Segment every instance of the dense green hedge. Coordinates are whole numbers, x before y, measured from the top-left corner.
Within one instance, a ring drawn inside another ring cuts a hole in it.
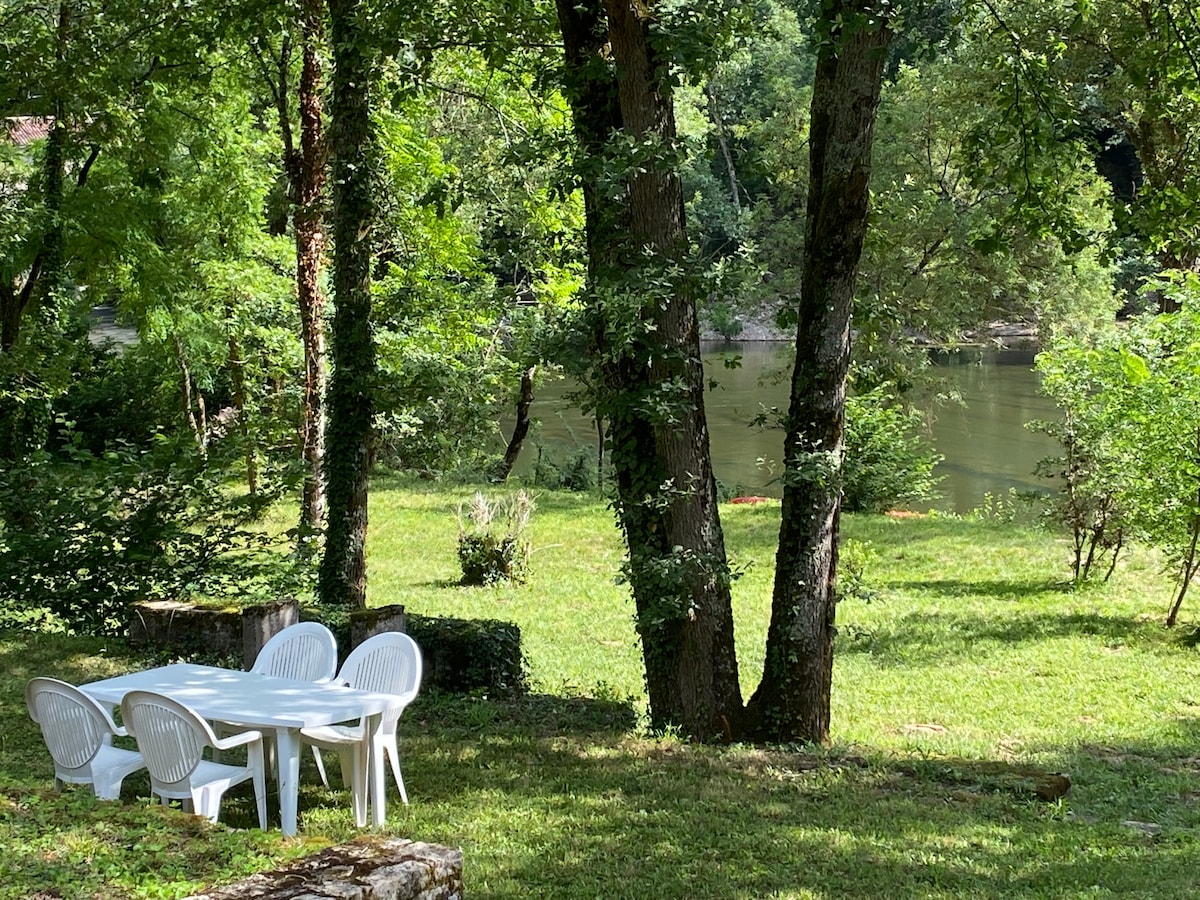
[[[421,648],[424,662],[423,689],[434,688],[456,693],[466,693],[481,690],[491,694],[522,694],[527,688],[526,662],[522,652],[520,627],[514,623],[492,619],[468,620],[446,617],[430,617],[408,614],[407,630]]]
[[[523,694],[527,688],[526,660],[521,648],[521,631],[515,623],[491,619],[469,620],[447,617],[434,617],[406,614],[406,629],[421,648],[424,667],[421,691],[435,689],[453,693],[484,692],[494,696]],[[302,611],[302,618],[322,621],[333,631],[344,656],[351,644],[349,617],[343,613],[319,608],[309,608]]]

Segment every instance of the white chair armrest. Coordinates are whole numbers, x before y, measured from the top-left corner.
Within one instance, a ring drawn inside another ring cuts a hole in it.
[[[248,730],[231,736],[213,741],[212,746],[218,750],[226,750],[234,747],[252,743],[262,740],[262,732],[255,730]]]

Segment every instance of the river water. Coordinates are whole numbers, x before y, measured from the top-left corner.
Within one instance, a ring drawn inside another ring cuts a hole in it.
[[[1054,441],[1025,427],[1030,420],[1056,418],[1055,407],[1038,392],[1038,377],[1033,369],[1033,350],[965,350],[931,354],[935,375],[942,381],[941,393],[960,396],[962,403],[929,401],[925,408],[929,440],[945,460],[937,466],[942,497],[924,507],[966,513],[984,505],[986,495],[999,496],[1013,488],[1023,491],[1047,491],[1049,482],[1033,474],[1038,460],[1056,453]],[[783,343],[749,342],[741,344],[710,346],[704,353],[706,376],[718,385],[706,392],[706,413],[710,431],[714,470],[719,480],[739,493],[780,496],[778,477],[782,452],[782,431],[752,427],[751,420],[767,407],[787,408],[789,348]],[[562,399],[569,388],[562,382],[541,387],[531,412],[541,422],[535,441],[560,453],[582,445],[595,445],[595,425]],[[723,360],[737,355],[741,366],[728,369]],[[526,462],[534,456],[528,448]]]

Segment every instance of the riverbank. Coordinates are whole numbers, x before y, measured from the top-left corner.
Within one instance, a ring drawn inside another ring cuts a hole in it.
[[[1051,483],[1033,474],[1040,460],[1058,454],[1058,445],[1044,434],[1027,429],[1026,422],[1053,419],[1058,414],[1052,401],[1040,392],[1031,350],[1002,349],[980,343],[942,352],[930,348],[930,375],[937,385],[936,395],[925,395],[921,401],[931,445],[944,458],[934,472],[941,480],[941,498],[932,506],[948,512],[967,514],[992,498],[1006,496],[1011,488],[1024,493],[1046,492]],[[765,411],[788,408],[792,346],[786,341],[764,340],[706,343],[702,348],[706,379],[712,387],[704,393],[714,470],[721,483],[737,494],[779,496],[783,435],[778,429],[757,427],[752,423]],[[549,459],[564,459],[586,447],[585,456],[594,460],[594,423],[568,398],[575,385],[563,380],[542,386],[531,411],[540,423],[536,442]],[[537,452],[526,454],[518,469],[531,472]],[[724,363],[733,354],[741,363],[731,369]],[[513,423],[507,420],[502,424],[502,433],[509,434]],[[962,402],[948,402],[941,397],[959,397]]]
[[[1037,326],[1030,323],[1015,323],[995,321],[977,329],[964,330],[958,342],[948,345],[920,336],[912,337],[914,344],[922,346],[975,346],[999,349],[1036,349],[1038,342]],[[775,319],[775,311],[759,311],[740,318],[741,330],[736,336],[727,337],[715,329],[710,323],[702,322],[700,341],[713,344],[751,342],[793,342],[796,336],[779,327]]]

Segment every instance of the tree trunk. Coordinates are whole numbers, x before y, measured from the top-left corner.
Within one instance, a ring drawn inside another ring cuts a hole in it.
[[[533,391],[536,366],[531,366],[522,373],[519,398],[517,405],[517,416],[515,425],[504,456],[495,473],[496,480],[502,482],[507,479],[516,463],[531,426],[530,410],[534,397]]]
[[[43,201],[46,218],[46,228],[39,253],[40,261],[40,278],[33,293],[33,302],[42,327],[55,332],[60,330],[60,316],[66,282],[66,259],[64,253],[64,227],[62,207],[65,189],[66,162],[69,133],[65,115],[66,106],[61,85],[54,87],[54,120],[47,138],[43,177]],[[72,24],[72,10],[70,4],[64,0],[59,5],[58,24],[55,51],[57,67],[61,72],[66,69],[66,59]]]
[[[309,544],[308,538],[320,529],[323,520],[324,494],[322,488],[322,470],[324,451],[324,396],[326,384],[324,317],[325,299],[320,283],[325,247],[324,223],[325,153],[322,129],[322,72],[318,50],[323,40],[322,7],[320,0],[303,0],[303,56],[299,95],[301,146],[299,154],[293,154],[294,172],[288,167],[294,196],[293,219],[297,259],[297,283],[305,373],[302,403],[303,417],[301,436],[304,471],[299,526],[299,546],[302,553]]]
[[[676,140],[668,65],[656,58],[650,40],[652,23],[645,9],[623,0],[607,0],[608,36],[616,66],[617,105],[613,103],[611,70],[600,66],[604,40],[600,6],[558,2],[571,82],[567,90],[590,177],[584,177],[594,323],[594,358],[600,375],[597,410],[607,421],[619,516],[629,552],[628,573],[637,610],[653,727],[675,726],[701,741],[727,736],[741,709],[727,564],[708,447],[695,299],[691,283],[678,275],[687,246],[681,185],[666,152]],[[599,171],[610,134],[619,124],[640,146],[653,146],[655,156],[627,181],[623,209],[603,205]]]
[[[225,310],[228,333],[228,361],[232,391],[232,400],[236,415],[235,425],[241,437],[246,469],[247,492],[252,495],[257,493],[258,475],[255,433],[249,418],[245,373],[245,362],[240,342],[237,338],[232,306],[227,303]]]
[[[0,297],[0,351],[10,351],[18,341],[25,313],[32,308],[39,310],[44,323],[57,328],[59,309],[66,280],[62,207],[64,196],[68,130],[65,120],[63,97],[55,96],[53,121],[47,136],[41,174],[42,202],[45,220],[40,246],[22,287],[18,292],[8,283]],[[64,67],[72,19],[70,5],[65,2],[59,4],[55,56],[59,69]],[[56,85],[54,91],[61,91],[61,85]]]
[[[867,219],[872,136],[890,30],[869,17],[870,5],[859,2],[823,3],[823,22],[830,34],[820,47],[811,104],[810,167],[803,273],[786,442],[783,505],[764,676],[747,709],[747,730],[755,738],[773,741],[827,742],[829,734],[835,607],[835,585],[844,444],[844,403],[850,351],[850,324],[855,281]]]
[[[350,608],[366,607],[366,573],[365,542],[368,520],[368,480],[371,457],[371,434],[376,368],[371,332],[371,302],[370,285],[371,237],[376,214],[372,191],[377,156],[369,93],[376,77],[374,55],[356,26],[362,13],[360,0],[332,0],[329,5],[334,62],[332,115],[334,284],[335,314],[332,331],[332,376],[329,384],[325,466],[328,525],[324,553],[320,564],[318,591],[322,603]]]
[[[736,214],[740,215],[742,211],[740,196],[741,192],[732,151],[721,114],[715,89],[710,80],[705,87],[705,91],[708,101],[709,114],[726,169],[729,184],[730,200]]]
[[[179,335],[173,335],[173,342],[177,365],[179,366],[181,381],[181,402],[185,419],[201,454],[205,455],[207,444],[207,432],[205,410],[203,396],[198,390],[193,393],[193,381],[190,374],[190,367]]]

